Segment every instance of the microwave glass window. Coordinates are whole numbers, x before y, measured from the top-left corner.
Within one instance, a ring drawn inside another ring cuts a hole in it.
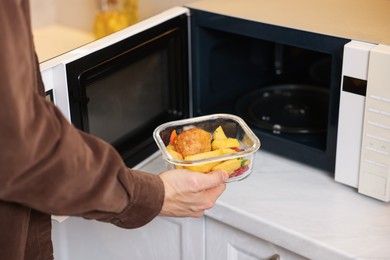
[[[185,13],[157,25],[146,29],[136,34],[126,37],[71,62],[66,65],[69,94],[71,118],[73,124],[78,128],[99,137],[113,145],[128,166],[132,167],[157,150],[153,137],[153,131],[159,125],[165,122],[189,117],[189,103],[188,40],[188,17]],[[127,35],[131,30],[122,30],[123,36]],[[106,42],[104,37],[102,43]]]
[[[154,53],[125,67],[89,84],[86,89],[89,100],[88,105],[88,118],[89,132],[100,137],[110,143],[114,143],[122,137],[143,125],[166,109],[166,105],[164,89],[167,81],[164,77],[164,74],[163,53]]]

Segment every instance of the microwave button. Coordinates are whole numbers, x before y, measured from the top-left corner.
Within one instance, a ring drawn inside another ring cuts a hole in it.
[[[366,137],[367,136],[369,138],[370,138],[381,141],[386,143],[390,143],[390,139],[375,135],[371,134],[372,133],[367,133]]]
[[[390,125],[388,125],[380,123],[373,121],[369,120],[368,119],[367,124],[373,126],[387,130],[390,130]]]
[[[377,114],[382,116],[389,117],[390,117],[390,112],[389,112],[382,110],[370,107],[369,109],[368,107],[368,110],[369,112]]]
[[[386,193],[386,185],[387,179],[385,178],[369,172],[364,171],[361,175],[360,180],[361,182],[365,183],[364,188],[360,190],[361,193],[370,195],[375,197],[375,195],[379,196],[379,198],[382,198]]]
[[[375,154],[370,155],[370,157],[372,156],[375,158],[380,155],[385,156],[384,160],[390,160],[390,145],[387,143],[382,142],[373,140],[369,140],[368,137],[364,143],[364,150],[369,151],[375,153]]]
[[[367,145],[364,147],[368,150],[384,155],[389,155],[389,148],[390,144],[389,143],[390,140],[377,136],[371,134],[367,134]]]
[[[374,146],[374,144],[371,144],[365,147],[365,148],[370,151],[380,154],[385,155],[389,155],[389,153],[386,148],[386,146],[380,146],[380,148],[379,149]]]
[[[386,177],[388,173],[389,168],[387,164],[380,162],[379,162],[376,160],[367,158],[363,161],[362,168],[363,170],[367,172],[371,172],[376,174],[379,175]]]
[[[381,101],[388,103],[390,103],[390,98],[383,97],[378,95],[371,94],[370,96],[369,94],[369,97],[376,100]]]

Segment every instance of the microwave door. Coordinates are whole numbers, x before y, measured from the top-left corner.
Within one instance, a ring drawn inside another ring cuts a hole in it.
[[[128,166],[132,167],[149,156],[157,150],[152,135],[154,129],[164,122],[190,117],[189,98],[190,83],[189,78],[189,53],[188,39],[189,9],[176,7],[115,33],[60,56],[41,65],[44,69],[42,73],[46,84],[52,85],[56,102],[67,117],[77,128],[97,136],[110,143],[117,149]]]

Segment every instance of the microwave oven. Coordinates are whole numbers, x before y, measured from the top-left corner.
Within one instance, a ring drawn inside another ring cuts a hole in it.
[[[346,155],[344,137],[340,137],[346,128],[355,131],[354,126],[363,131],[363,125],[345,125],[344,116],[339,118],[339,109],[351,108],[349,101],[344,98],[344,92],[358,95],[351,90],[357,82],[360,89],[365,80],[348,73],[348,65],[353,69],[360,61],[354,53],[359,51],[365,43],[338,36],[256,21],[197,7],[175,7],[123,30],[42,63],[41,70],[47,91],[52,91],[53,100],[69,120],[80,129],[100,137],[113,145],[130,167],[136,164],[158,149],[151,138],[154,128],[166,121],[214,113],[226,113],[235,114],[243,118],[261,140],[263,149],[334,173],[337,181],[343,182],[340,177],[353,172],[339,165],[345,163],[360,167],[360,149],[354,161],[341,157]],[[357,111],[349,117],[361,117]],[[360,171],[352,173],[360,176]]]

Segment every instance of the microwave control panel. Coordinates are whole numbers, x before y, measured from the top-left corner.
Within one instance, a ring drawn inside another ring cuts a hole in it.
[[[364,111],[366,95],[368,72],[368,67],[371,48],[372,49],[378,45],[357,41],[352,41],[344,46],[342,74],[342,80],[340,96],[338,131],[336,159],[335,172],[335,181],[354,187],[358,189],[361,146],[361,140],[362,136]]]
[[[365,105],[364,110],[363,128],[358,191],[363,194],[388,202],[390,201],[390,70],[390,46],[382,45],[378,45],[370,51],[367,88]]]

